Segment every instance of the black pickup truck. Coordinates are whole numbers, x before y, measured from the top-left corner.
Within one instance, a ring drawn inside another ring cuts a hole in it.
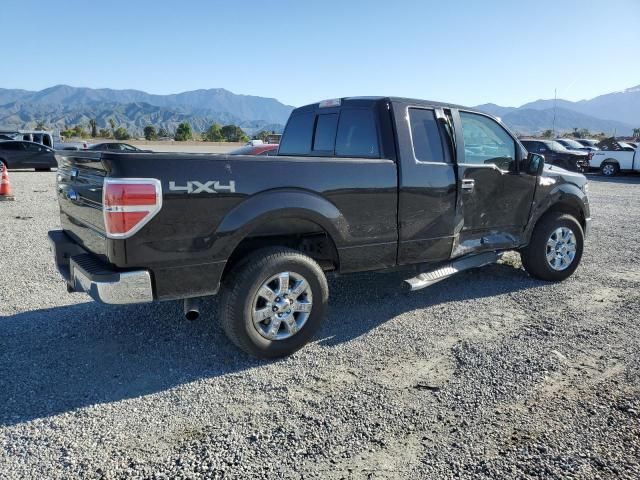
[[[198,317],[198,298],[219,293],[220,320],[231,341],[247,352],[264,358],[290,354],[308,342],[320,326],[328,299],[326,272],[351,272],[406,268],[410,289],[419,289],[465,269],[492,263],[506,250],[519,250],[526,270],[535,277],[556,282],[570,276],[579,264],[590,219],[585,176],[544,164],[544,156],[526,152],[514,135],[492,116],[460,106],[406,98],[360,97],[324,101],[293,110],[284,132],[277,157],[163,153],[59,152],[57,187],[62,229],[49,234],[58,267],[71,291],[84,291],[100,302],[116,304],[184,299],[186,318]]]

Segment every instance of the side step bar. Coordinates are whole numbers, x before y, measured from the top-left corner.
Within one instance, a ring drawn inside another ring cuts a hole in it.
[[[434,270],[422,273],[412,278],[405,280],[409,285],[411,291],[420,290],[452,276],[455,274],[469,269],[476,268],[495,263],[501,258],[502,253],[490,252],[464,257],[454,260],[449,263]]]

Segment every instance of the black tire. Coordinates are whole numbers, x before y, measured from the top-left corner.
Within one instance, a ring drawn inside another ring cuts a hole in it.
[[[614,161],[606,160],[600,165],[600,172],[603,176],[612,177],[618,174],[620,169],[618,163]]]
[[[295,250],[282,247],[271,247],[254,251],[234,267],[232,271],[223,282],[219,304],[219,318],[222,326],[229,339],[242,350],[251,355],[262,358],[276,358],[290,355],[307,344],[318,330],[324,318],[328,299],[328,287],[325,275],[320,266],[311,258]],[[269,278],[282,272],[295,272],[303,276],[311,290],[313,300],[311,311],[302,328],[288,338],[280,340],[266,338],[260,334],[253,322],[253,309],[258,290]]]
[[[533,232],[531,240],[528,246],[521,250],[521,256],[523,265],[525,269],[531,276],[548,281],[561,281],[572,275],[579,265],[582,256],[584,243],[584,232],[579,222],[572,216],[568,214],[558,213],[551,213],[542,217],[538,222]],[[552,267],[547,260],[547,244],[553,232],[560,227],[565,227],[571,230],[575,237],[575,255],[571,263],[563,270],[557,270]]]

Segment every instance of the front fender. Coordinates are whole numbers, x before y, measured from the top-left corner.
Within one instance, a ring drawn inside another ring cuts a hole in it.
[[[348,226],[344,217],[334,204],[317,194],[306,190],[288,189],[267,191],[251,196],[228,212],[216,230],[216,237],[224,244],[217,254],[223,258],[228,258],[240,242],[260,226],[268,222],[277,222],[285,218],[292,218],[308,220],[322,227],[331,237],[338,248],[349,242],[349,235]]]
[[[554,210],[561,211],[566,208],[567,213],[579,212],[582,218],[577,218],[581,223],[586,219],[590,218],[590,212],[588,198],[586,194],[577,186],[573,184],[567,183],[556,185],[545,185],[539,184],[536,192],[536,196],[529,221],[525,230],[525,237],[528,243],[534,228],[540,218],[550,211]]]

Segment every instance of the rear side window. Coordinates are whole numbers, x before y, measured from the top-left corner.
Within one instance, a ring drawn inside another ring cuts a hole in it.
[[[338,114],[322,114],[317,116],[313,145],[313,151],[320,151],[329,152],[333,153],[334,149],[338,119]]]
[[[415,158],[420,161],[437,162],[445,162],[444,150],[440,133],[434,111],[425,109],[410,108],[409,113],[413,147]]]
[[[315,115],[313,112],[299,114],[291,117],[288,122],[279,147],[279,155],[307,155],[310,153]]]
[[[374,111],[370,109],[352,109],[346,108],[341,110],[336,139],[335,152],[337,156],[356,157],[379,157],[379,143]]]

